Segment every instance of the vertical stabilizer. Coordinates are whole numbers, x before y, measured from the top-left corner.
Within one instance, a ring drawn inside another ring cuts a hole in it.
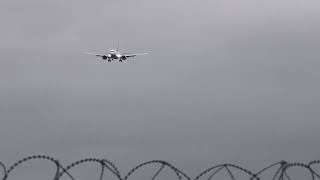
[[[117,51],[119,51],[119,41],[118,39],[117,47]]]

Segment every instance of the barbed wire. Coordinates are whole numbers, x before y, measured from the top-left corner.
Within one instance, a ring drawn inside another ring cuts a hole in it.
[[[156,172],[151,176],[150,180],[156,180],[165,169],[171,170],[176,176],[176,180],[199,180],[207,176],[207,180],[213,180],[217,177],[220,172],[225,171],[226,175],[225,176],[232,180],[237,180],[237,176],[235,175],[235,171],[240,172],[240,174],[246,175],[249,180],[261,180],[262,175],[270,171],[273,167],[278,167],[270,180],[293,180],[293,178],[289,175],[288,170],[294,168],[301,168],[306,170],[310,175],[309,179],[314,180],[320,180],[320,175],[315,169],[314,165],[320,165],[320,160],[312,161],[308,163],[299,163],[297,162],[291,163],[284,161],[277,162],[270,165],[256,172],[253,172],[245,168],[238,165],[232,164],[221,164],[210,167],[198,174],[195,178],[191,178],[185,173],[171,164],[165,161],[159,160],[155,160],[144,162],[138,165],[133,168],[124,176],[122,176],[118,168],[110,161],[106,159],[92,158],[88,158],[77,161],[72,163],[66,167],[62,166],[58,160],[48,156],[42,155],[37,155],[24,158],[18,161],[11,166],[7,168],[4,163],[0,162],[0,166],[3,173],[2,180],[7,180],[17,167],[32,160],[45,160],[50,162],[55,165],[55,175],[53,180],[60,180],[61,177],[65,175],[72,180],[76,180],[69,171],[81,164],[88,163],[98,163],[101,167],[100,171],[99,180],[103,180],[106,175],[105,171],[108,170],[115,177],[119,180],[129,180],[132,175],[136,173],[141,169],[147,166],[155,166],[160,165]]]
[[[3,178],[6,174],[6,168],[4,164],[0,161],[0,165],[2,169],[3,173]]]

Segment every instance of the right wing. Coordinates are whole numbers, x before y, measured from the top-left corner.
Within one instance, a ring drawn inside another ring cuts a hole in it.
[[[124,56],[128,58],[129,57],[135,57],[136,56],[150,54],[148,53],[137,53],[135,54],[125,54]]]
[[[97,57],[102,57],[107,55],[104,54],[99,54],[87,52],[84,52],[85,54],[94,55]]]

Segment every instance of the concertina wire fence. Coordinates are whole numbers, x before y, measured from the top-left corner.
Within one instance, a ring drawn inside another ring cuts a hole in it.
[[[318,179],[320,180],[320,176],[315,167],[316,165],[320,165],[320,160],[312,161],[308,163],[291,163],[284,161],[277,162],[270,165],[256,172],[253,172],[247,169],[237,165],[233,164],[221,164],[210,167],[203,171],[194,178],[192,178],[185,173],[169,163],[165,161],[158,160],[154,160],[142,163],[130,170],[127,174],[123,176],[115,165],[111,161],[104,159],[89,158],[80,160],[73,163],[68,166],[62,166],[57,159],[48,156],[42,155],[37,155],[24,158],[18,161],[11,166],[7,168],[0,160],[0,166],[2,170],[0,174],[3,174],[2,180],[10,179],[10,175],[14,172],[17,167],[32,160],[40,159],[45,160],[54,164],[56,168],[55,173],[53,180],[60,180],[61,176],[66,176],[72,180],[76,180],[70,172],[71,169],[81,164],[92,162],[97,163],[101,168],[98,180],[106,179],[106,171],[112,172],[110,174],[115,178],[119,180],[127,180],[141,168],[147,166],[151,166],[158,165],[159,167],[153,174],[149,179],[152,180],[160,180],[161,173],[165,168],[170,170],[174,173],[177,180],[198,180],[202,179],[213,180],[218,176],[218,174],[224,171],[224,175],[222,177],[220,174],[219,178],[234,180],[238,179],[235,172],[245,175],[247,177],[244,179],[255,180],[262,180],[261,176],[266,173],[272,169],[275,170],[271,177],[268,179],[277,180],[291,180],[295,179],[289,175],[288,170],[295,167],[301,168],[305,170],[309,176],[304,178],[306,180],[310,179],[314,180]]]

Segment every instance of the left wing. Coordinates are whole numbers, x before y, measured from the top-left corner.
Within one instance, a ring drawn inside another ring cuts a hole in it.
[[[95,55],[97,57],[102,57],[106,55],[104,54],[99,54],[88,52],[82,52],[85,54],[91,55]]]
[[[126,58],[131,57],[139,56],[140,55],[145,55],[149,53],[138,53],[136,54],[124,54],[124,55]]]

